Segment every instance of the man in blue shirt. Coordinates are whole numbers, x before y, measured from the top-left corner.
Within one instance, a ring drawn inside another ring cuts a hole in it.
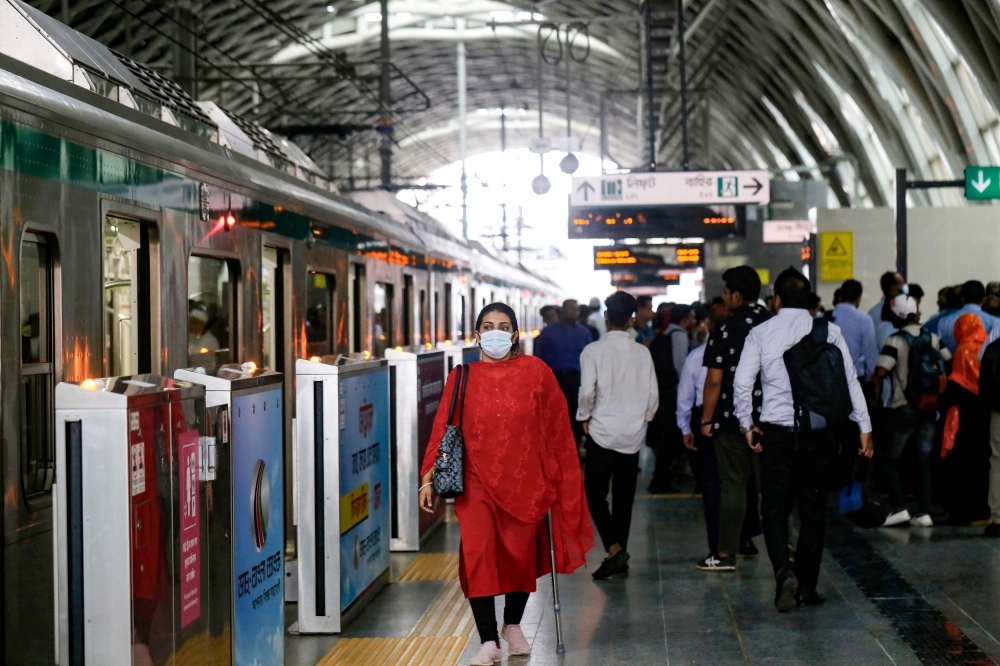
[[[991,331],[996,324],[1000,323],[1000,319],[984,312],[980,306],[985,298],[985,289],[984,284],[976,280],[971,280],[964,283],[961,288],[961,297],[963,304],[961,309],[940,320],[937,332],[942,342],[953,354],[957,346],[954,334],[955,322],[963,315],[971,312],[977,315],[981,321],[986,331]]]
[[[863,290],[862,284],[856,280],[850,279],[845,281],[839,291],[841,299],[833,309],[833,320],[841,330],[851,354],[858,378],[868,377],[873,374],[879,351],[875,340],[875,329],[872,318],[859,312],[858,307],[861,301]]]
[[[894,272],[886,272],[880,278],[880,287],[884,297],[868,311],[868,316],[872,319],[876,329],[881,321],[891,321],[891,314],[885,306],[886,300],[891,301],[894,297],[902,292],[905,281],[901,274]]]
[[[570,299],[563,302],[559,321],[546,326],[535,340],[533,353],[547,364],[553,372],[568,403],[567,417],[571,422],[577,443],[581,441],[583,434],[582,424],[575,418],[581,381],[580,357],[584,347],[594,341],[589,329],[578,323],[579,315],[579,306],[576,300]]]
[[[960,287],[945,286],[938,291],[937,302],[938,311],[925,322],[921,327],[932,333],[937,334],[939,324],[941,319],[955,312],[961,307],[960,296]]]

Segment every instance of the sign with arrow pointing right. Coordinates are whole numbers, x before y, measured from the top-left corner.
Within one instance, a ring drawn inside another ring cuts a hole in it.
[[[766,205],[770,200],[770,177],[767,171],[693,171],[689,172],[673,172],[631,173],[573,178],[570,199],[570,206],[636,206],[749,204]]]
[[[985,200],[1000,199],[1000,166],[970,166],[965,168],[965,195],[968,200]]]

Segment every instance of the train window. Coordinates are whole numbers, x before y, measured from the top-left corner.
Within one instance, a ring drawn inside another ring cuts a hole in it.
[[[380,283],[375,283],[374,290],[374,318],[373,347],[372,352],[375,357],[383,357],[386,349],[393,347],[394,336],[393,332],[393,306],[394,288],[392,284]]]
[[[188,363],[191,367],[232,363],[236,358],[236,332],[234,323],[236,308],[236,284],[233,276],[239,275],[228,260],[192,255],[188,262]]]
[[[21,383],[21,444],[20,467],[24,492],[29,497],[51,491],[54,474],[54,435],[51,424],[53,420],[52,410],[54,377],[53,352],[53,270],[52,249],[46,237],[27,233],[21,246],[20,267]]]
[[[419,343],[422,345],[430,342],[429,321],[427,310],[427,299],[426,290],[421,289],[419,293],[419,324],[421,333]]]
[[[285,272],[288,262],[285,251],[265,245],[262,251],[262,290],[261,294],[262,304],[263,367],[277,371],[284,371],[285,327],[286,308],[284,296]]]
[[[412,320],[413,316],[412,309],[413,285],[413,276],[405,275],[403,279],[402,310],[402,330],[403,346],[409,346],[413,344],[412,331]]]
[[[104,278],[104,370],[107,377],[151,372],[152,349],[150,309],[149,226],[144,223],[109,216],[105,219],[103,264]]]
[[[332,354],[334,349],[334,326],[335,314],[334,310],[335,276],[328,274],[314,271],[310,271],[307,276],[306,299],[306,335],[307,353],[310,357],[315,356],[322,356]]]

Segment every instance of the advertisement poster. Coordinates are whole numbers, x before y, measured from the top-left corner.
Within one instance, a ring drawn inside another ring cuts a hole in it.
[[[234,562],[235,617],[234,622],[235,666],[282,666],[284,659],[284,633],[283,554],[284,550],[281,387],[275,384],[273,390],[233,396],[232,415]]]
[[[340,487],[341,611],[346,610],[389,566],[390,542],[389,483],[389,390],[388,373],[384,367],[374,371],[344,374],[339,379],[340,427]]]
[[[181,560],[180,583],[181,605],[181,627],[184,628],[201,616],[200,510],[199,475],[198,457],[199,453],[199,431],[188,431],[177,434],[178,462]]]
[[[444,352],[432,352],[418,355],[417,366],[418,401],[418,472],[422,465],[445,383],[444,360]],[[419,511],[419,533],[421,537],[439,521],[444,518],[445,503],[435,497],[435,512],[431,514]]]

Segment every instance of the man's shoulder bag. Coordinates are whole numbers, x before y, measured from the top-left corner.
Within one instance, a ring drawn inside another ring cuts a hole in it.
[[[838,347],[828,341],[828,321],[815,319],[810,333],[783,353],[784,362],[791,384],[796,427],[805,430],[820,430],[846,420],[853,410],[846,375],[843,355]]]
[[[931,333],[923,329],[919,336],[913,336],[905,331],[899,331],[909,348],[908,357],[907,385],[904,394],[910,406],[916,410],[925,411],[936,410],[939,396],[944,393],[947,384],[944,359],[940,351],[933,347]]]
[[[438,496],[447,499],[453,499],[464,493],[464,440],[462,428],[465,394],[470,366],[464,364],[457,367],[458,378],[452,394],[445,433],[439,445],[433,478],[433,487]],[[457,399],[460,393],[458,424],[452,424]]]

